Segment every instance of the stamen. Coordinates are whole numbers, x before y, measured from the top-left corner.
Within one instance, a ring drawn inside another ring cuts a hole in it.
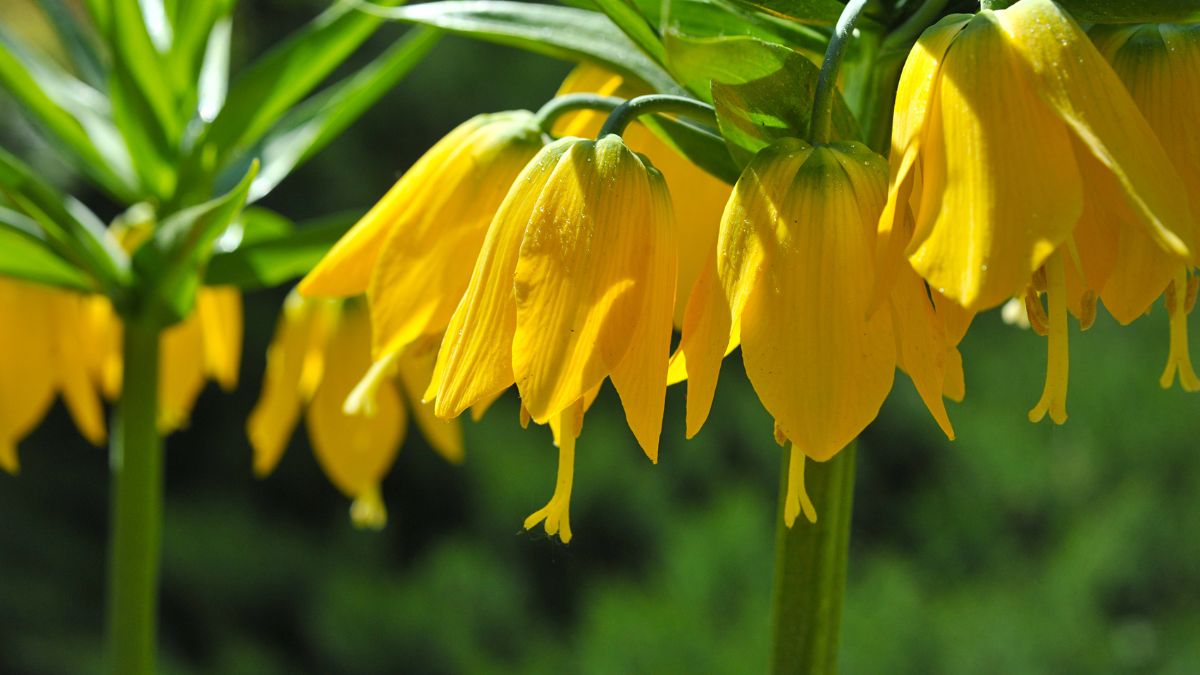
[[[350,510],[351,520],[355,527],[362,529],[380,530],[387,524],[387,513],[378,485],[369,488],[360,493],[353,501]]]
[[[1046,267],[1050,264],[1048,260],[1046,264],[1039,268],[1033,273],[1031,281],[1033,287],[1037,292],[1042,293],[1047,292],[1047,271]]]
[[[582,414],[582,399],[560,414],[559,421],[560,432],[558,472],[554,494],[546,506],[530,515],[524,522],[524,526],[527,530],[544,521],[544,527],[547,534],[552,536],[557,534],[563,543],[569,543],[572,537],[569,520],[569,507],[572,488],[576,436],[578,429],[572,418]]]
[[[377,395],[380,386],[394,376],[396,371],[395,364],[400,352],[389,352],[373,363],[368,371],[348,396],[343,406],[343,413],[349,416],[364,415],[368,417],[374,417],[378,412]]]
[[[1186,268],[1181,268],[1166,289],[1164,301],[1169,314],[1170,330],[1170,341],[1169,354],[1166,366],[1160,378],[1160,384],[1164,389],[1170,388],[1178,371],[1180,385],[1185,391],[1192,392],[1200,391],[1200,381],[1193,369],[1188,342],[1187,309],[1187,294],[1191,293]],[[1182,299],[1179,289],[1185,289]]]
[[[1030,422],[1038,422],[1049,412],[1051,419],[1057,424],[1062,424],[1067,420],[1066,401],[1068,378],[1068,346],[1065,271],[1061,252],[1056,252],[1046,263],[1047,298],[1049,304],[1047,370],[1044,390],[1041,398],[1028,415]]]
[[[793,443],[789,449],[789,464],[787,490],[785,500],[784,519],[786,527],[791,528],[797,517],[802,511],[810,524],[814,524],[818,521],[815,508],[805,488],[804,473],[806,457]]]
[[[774,439],[779,446],[784,447],[789,441],[777,421],[776,421],[773,429]]]
[[[1025,301],[1026,314],[1031,327],[1035,333],[1041,336],[1048,336],[1048,327],[1049,321],[1041,301],[1032,285],[1026,288]]]
[[[1080,299],[1081,310],[1080,312],[1079,323],[1081,331],[1086,331],[1093,326],[1097,315],[1097,298],[1095,292],[1089,289],[1084,292]]]

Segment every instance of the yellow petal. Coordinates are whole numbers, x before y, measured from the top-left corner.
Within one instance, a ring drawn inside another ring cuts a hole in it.
[[[315,456],[329,480],[348,497],[359,498],[375,490],[391,466],[404,436],[407,418],[395,386],[383,386],[377,393],[377,413],[373,416],[346,416],[343,411],[343,402],[370,365],[370,326],[366,308],[358,304],[347,304],[328,341],[325,353],[325,368],[306,414],[307,429]]]
[[[187,426],[195,402],[204,387],[206,375],[204,333],[199,313],[194,311],[187,318],[165,330],[160,339],[159,372],[159,412],[158,427],[163,434],[169,433]]]
[[[420,399],[430,380],[437,354],[430,348],[406,355],[398,360],[398,377],[412,411],[413,418],[421,432],[432,448],[448,461],[454,463],[462,463],[464,456],[463,436],[460,422],[456,420],[448,420],[437,417],[434,413],[434,407],[432,402],[423,403]]]
[[[765,243],[759,229],[772,227],[781,218],[779,198],[786,191],[799,168],[811,155],[812,147],[800,140],[785,140],[766,148],[747,166],[735,187],[723,217],[716,253],[702,272],[690,297],[679,351],[685,360],[688,384],[687,399],[687,434],[689,438],[695,435],[708,417],[723,357],[740,343],[744,310],[749,297],[763,272]]]
[[[911,269],[904,268],[897,279],[891,294],[892,318],[897,341],[897,364],[912,380],[925,405],[949,439],[954,440],[954,433],[943,400],[946,376],[946,359],[949,347],[942,322],[936,314],[923,282]]]
[[[44,290],[28,283],[0,278],[0,396],[0,469],[16,474],[19,467],[15,444],[31,431],[45,414],[53,399],[55,384],[54,356],[51,346],[53,338],[50,317],[41,296]]]
[[[423,335],[443,332],[471,278],[471,267],[462,263],[478,254],[488,227],[514,180],[542,146],[541,133],[529,112],[521,111],[491,115],[473,132],[458,140],[459,147],[442,157],[438,172],[423,179],[436,185],[436,190],[408,196],[410,200],[391,214],[391,232],[384,240],[367,290],[371,309],[375,355],[400,351]]]
[[[644,165],[615,134],[596,142],[573,139],[558,142],[566,145],[540,199],[525,215],[528,223],[515,272],[516,328],[512,345],[513,370],[522,401],[535,421],[542,425],[599,384],[624,357],[645,304],[647,289],[643,287],[654,246],[656,207]]]
[[[366,292],[371,274],[387,236],[400,214],[407,210],[426,204],[428,200],[442,194],[442,179],[444,172],[462,167],[449,160],[462,149],[463,140],[485,123],[487,115],[479,115],[461,124],[426,152],[364,217],[341,238],[299,284],[300,293],[311,296],[348,297]]]
[[[965,397],[965,380],[961,353],[957,347],[952,347],[947,350],[945,361],[945,373],[943,387],[943,396],[957,402],[962,402]]]
[[[942,66],[923,135],[922,194],[909,256],[913,266],[935,289],[969,309],[980,310],[999,305],[1023,289],[1031,275],[1070,234],[1082,211],[1082,186],[1065,126],[1041,98],[1029,71],[997,22],[996,13],[984,11],[971,20],[956,37]]]
[[[231,286],[202,287],[197,294],[196,309],[203,334],[206,371],[225,391],[233,391],[237,386],[241,355],[243,328],[242,301],[239,289]]]
[[[430,386],[422,399],[429,400],[435,398],[435,412],[440,417],[453,417],[475,404],[493,398],[514,383],[512,346],[516,325],[516,307],[513,297],[513,281],[527,223],[565,146],[559,143],[548,146],[536,156],[512,185],[489,228],[466,291],[450,321],[441,345]]]
[[[653,236],[649,257],[649,266],[639,284],[645,287],[645,298],[642,312],[631,332],[631,343],[624,357],[611,373],[611,379],[621,399],[628,423],[646,454],[652,461],[657,462],[659,438],[663,420],[677,276],[676,264],[676,232],[671,210],[671,200],[661,176],[653,171],[648,175],[655,214],[646,225]]]
[[[247,434],[254,452],[254,472],[262,477],[273,471],[286,448],[300,414],[302,402],[311,396],[320,380],[324,364],[325,341],[332,323],[336,321],[336,306],[329,301],[305,298],[293,291],[286,300],[267,353],[262,393],[247,421]]]
[[[87,346],[101,337],[92,332],[85,297],[72,293],[47,291],[44,296],[44,302],[51,316],[54,356],[54,364],[65,404],[83,437],[96,446],[105,443],[107,435],[103,409],[98,390],[100,384],[91,362],[94,357]]]
[[[642,124],[634,123],[622,134],[627,144],[633,151],[647,156],[663,176],[672,195],[678,233],[677,295],[674,313],[675,326],[682,328],[688,295],[715,247],[722,213],[731,192],[731,186],[704,171],[678,153]],[[580,92],[589,92],[628,99],[653,92],[647,88],[634,85],[623,78],[592,64],[584,63],[572,70],[559,89],[558,95]],[[596,111],[582,111],[561,117],[555,124],[554,133],[559,136],[596,137],[607,115]]]
[[[1042,94],[1073,133],[1114,176],[1136,222],[1159,246],[1182,262],[1191,258],[1196,252],[1192,221],[1182,180],[1171,164],[1163,147],[1116,74],[1075,22],[1051,0],[1025,0],[994,15],[1011,37],[1011,43],[1030,66]]]

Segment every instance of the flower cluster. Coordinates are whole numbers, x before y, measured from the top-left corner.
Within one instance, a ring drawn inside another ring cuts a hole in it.
[[[856,141],[777,140],[751,160],[732,189],[700,171],[642,127],[592,140],[602,120],[596,112],[575,113],[547,129],[528,111],[483,115],[464,123],[430,150],[300,284],[300,293],[310,297],[366,294],[370,309],[372,364],[356,363],[363,378],[346,394],[345,413],[370,415],[384,406],[385,388],[406,363],[441,340],[419,396],[441,419],[481,411],[511,386],[520,394],[522,421],[550,425],[559,451],[559,476],[551,502],[526,520],[567,542],[574,456],[585,413],[606,378],[614,384],[633,434],[651,461],[657,460],[667,382],[687,381],[687,434],[697,434],[709,414],[723,357],[740,346],[747,375],[774,422],[776,440],[793,445],[784,520],[817,516],[803,486],[804,458],[826,462],[876,417],[899,369],[909,377],[940,429],[955,438],[944,399],[959,400],[966,394],[960,345],[975,315],[1016,299],[1030,325],[1049,340],[1045,390],[1028,417],[1066,421],[1068,314],[1086,330],[1102,304],[1121,324],[1133,321],[1162,296],[1170,322],[1170,354],[1161,384],[1200,390],[1187,353],[1187,316],[1195,302],[1200,203],[1200,136],[1191,123],[1200,113],[1200,27],[1141,26],[1085,32],[1052,0],[1021,0],[1008,9],[947,17],[923,33],[904,67],[897,96],[889,161]],[[631,97],[643,93],[616,76],[582,65],[562,89]],[[299,382],[307,365],[273,350],[271,363]],[[346,491],[362,499],[378,481],[374,468]],[[672,355],[672,326],[682,333]]]

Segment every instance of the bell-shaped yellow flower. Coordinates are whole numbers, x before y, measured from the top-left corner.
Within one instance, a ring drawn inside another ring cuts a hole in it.
[[[371,365],[370,350],[371,329],[367,309],[361,301],[307,299],[293,292],[286,301],[269,350],[261,397],[247,421],[247,433],[254,451],[254,472],[261,477],[272,472],[283,454],[303,408],[307,408],[306,419],[309,437],[319,464],[332,483],[354,501],[351,508],[352,522],[361,527],[381,528],[387,521],[379,485],[391,466],[406,432],[408,414],[402,399],[409,399],[415,421],[432,447],[452,463],[463,460],[462,434],[458,424],[434,417],[431,404],[420,404],[419,398],[434,366],[434,344],[428,344],[399,360],[399,387],[389,378],[377,389],[370,415],[348,415],[344,410],[346,398]]]
[[[488,226],[512,182],[543,144],[543,134],[528,110],[478,115],[464,123],[434,145],[332,249],[300,284],[300,293],[314,297],[348,297],[366,292],[370,303],[375,367],[370,374],[373,380],[387,377],[405,348],[425,336],[441,334],[470,280],[470,261],[479,252]]]
[[[14,474],[19,468],[15,444],[36,426],[51,405],[55,392],[61,392],[67,408],[83,436],[93,444],[102,444],[106,437],[103,407],[98,393],[99,383],[88,348],[94,336],[90,328],[84,295],[17,280],[0,279],[0,410],[0,468]]]
[[[803,457],[826,461],[854,439],[875,416],[891,388],[897,364],[909,373],[924,401],[949,437],[954,437],[942,400],[947,380],[947,356],[954,347],[922,281],[909,269],[898,270],[886,306],[874,311],[876,224],[888,193],[886,162],[859,143],[843,142],[814,147],[800,140],[785,139],[763,149],[746,167],[725,210],[716,252],[693,292],[686,314],[682,343],[675,366],[683,361],[688,379],[687,432],[694,436],[709,415],[722,357],[740,344],[744,365],[758,397],[775,420],[777,440],[794,444],[784,520],[790,526],[802,509],[811,521],[816,518],[803,493]]]
[[[1194,121],[1200,117],[1200,25],[1155,24],[1134,26],[1095,27],[1091,33],[1094,42],[1111,65],[1158,136],[1182,179],[1190,200],[1195,237],[1200,237],[1200,134]],[[1195,301],[1199,279],[1188,264],[1182,264],[1153,244],[1152,240],[1133,229],[1107,226],[1111,220],[1099,222],[1094,235],[1099,241],[1090,248],[1106,247],[1102,254],[1110,263],[1112,269],[1100,294],[1105,304],[1119,321],[1127,323],[1143,313],[1147,298],[1163,294],[1170,323],[1170,347],[1168,361],[1159,381],[1164,388],[1171,386],[1177,373],[1181,387],[1188,391],[1200,391],[1200,380],[1194,372],[1188,347],[1187,317]]]
[[[566,137],[545,147],[516,180],[491,224],[468,287],[447,328],[427,398],[435,398],[437,414],[450,418],[516,384],[526,413],[535,422],[554,426],[560,450],[559,478],[551,504],[525,522],[530,528],[544,517],[547,532],[567,542],[571,537],[568,514],[575,441],[587,401],[606,378],[610,378],[623,402],[628,423],[646,454],[656,461],[663,413],[676,277],[676,243],[668,191],[662,176],[646,159],[630,150],[619,136],[611,135],[597,141]]]
[[[622,135],[628,146],[636,152],[646,155],[662,174],[673,196],[672,202],[678,231],[678,291],[674,318],[676,327],[681,329],[689,293],[715,246],[721,217],[732,187],[704,171],[678,153],[643,125],[633,122]],[[623,77],[590,63],[584,63],[573,69],[559,89],[558,95],[585,92],[628,99],[654,92],[628,81]],[[596,137],[607,116],[600,111],[581,111],[561,117],[554,126],[556,136]]]
[[[1029,416],[1036,421],[1048,412],[1057,423],[1066,420],[1067,312],[1074,311],[1086,325],[1094,315],[1094,298],[1106,274],[1089,250],[1095,239],[1088,232],[1098,215],[1120,213],[1122,237],[1142,237],[1181,265],[1192,258],[1195,238],[1182,182],[1157,138],[1108,64],[1070,17],[1051,0],[1021,0],[1007,9],[947,17],[923,34],[906,63],[898,91],[892,138],[891,185],[887,207],[880,221],[881,250],[900,252],[937,293],[973,312],[999,305],[1013,296],[1028,296],[1034,314],[1044,314],[1050,344],[1045,395]],[[910,231],[904,224],[910,206],[916,221]],[[1049,311],[1042,309],[1039,293],[1047,295]],[[1150,294],[1141,310],[1156,296]]]

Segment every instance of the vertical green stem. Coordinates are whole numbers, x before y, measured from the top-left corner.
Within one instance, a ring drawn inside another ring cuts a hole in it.
[[[855,444],[853,443],[827,463],[809,462],[805,470],[807,491],[815,507],[818,520],[814,525],[799,517],[790,529],[783,524],[783,513],[787,484],[789,453],[799,451],[789,446],[784,452],[776,542],[776,563],[773,605],[772,668],[773,675],[829,675],[836,673],[843,595],[846,579],[855,469]]]
[[[815,91],[810,135],[812,144],[823,144],[832,140],[832,111],[837,91],[838,73],[857,19],[867,4],[867,0],[849,0],[843,10],[835,27],[825,54]]]
[[[162,441],[157,430],[157,409],[159,328],[137,321],[128,321],[124,333],[123,393],[117,408],[111,447],[112,496],[107,627],[109,670],[114,675],[150,675],[155,672],[155,654],[158,574],[160,549],[163,479]]]

